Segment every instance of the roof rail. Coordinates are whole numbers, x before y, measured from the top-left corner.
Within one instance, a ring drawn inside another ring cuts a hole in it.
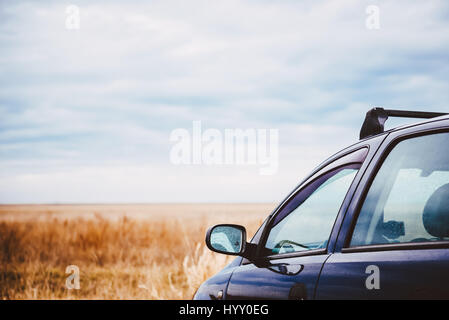
[[[428,119],[445,115],[449,113],[429,112],[414,111],[396,110],[389,110],[378,107],[375,107],[366,113],[366,116],[360,132],[360,139],[364,139],[364,138],[384,132],[384,125],[386,121],[389,117],[418,118]]]

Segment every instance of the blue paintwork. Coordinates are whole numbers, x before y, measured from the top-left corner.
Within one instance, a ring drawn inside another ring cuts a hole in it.
[[[238,258],[219,273],[202,284],[195,295],[194,299],[215,299],[218,291],[223,290],[223,299],[403,299],[426,298],[449,299],[449,245],[427,246],[384,248],[356,252],[344,249],[351,234],[358,207],[373,175],[377,164],[395,140],[406,135],[449,128],[449,117],[442,117],[388,132],[359,142],[341,151],[318,166],[276,209],[264,223],[251,242],[257,244],[262,237],[268,220],[278,212],[282,206],[293,194],[322,169],[346,153],[365,147],[369,148],[368,154],[352,184],[341,207],[329,239],[328,247],[324,252],[300,254],[251,262],[246,259]],[[365,282],[369,274],[365,272],[370,265],[378,266],[380,270],[380,289],[367,289]]]
[[[318,276],[324,262],[328,256],[326,253],[322,255],[318,255],[272,260],[269,262],[273,265],[269,267],[258,267],[253,264],[242,265],[234,270],[228,287],[227,296],[228,299],[294,299],[296,300],[313,298]],[[298,296],[290,292],[292,288],[295,284],[301,284],[304,288]]]
[[[397,250],[372,252],[342,253],[333,254],[327,261],[320,276],[316,297],[318,299],[440,299],[449,299],[449,249],[416,249],[412,250]],[[368,266],[377,265],[380,271],[380,289],[367,289],[365,282],[370,273],[365,273]]]
[[[219,291],[223,292],[225,298],[228,283],[233,271],[240,266],[242,259],[241,257],[238,257],[229,264],[217,274],[210,278],[201,285],[198,289],[194,296],[194,300],[216,300],[218,299],[217,295]]]

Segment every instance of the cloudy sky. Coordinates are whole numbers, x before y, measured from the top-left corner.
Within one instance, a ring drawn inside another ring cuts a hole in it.
[[[240,202],[279,201],[312,169],[330,155],[356,141],[365,112],[373,106],[449,111],[449,3],[445,1],[383,1],[379,0],[291,1],[240,0],[82,1],[0,1],[0,203],[211,202]],[[203,129],[277,129],[279,133],[279,167],[274,175],[260,175],[259,166],[219,165],[175,165],[170,162],[170,133],[177,128],[192,130],[192,121],[201,121]],[[368,6],[379,8],[379,28],[367,28]],[[79,9],[79,29],[74,28],[70,4]]]

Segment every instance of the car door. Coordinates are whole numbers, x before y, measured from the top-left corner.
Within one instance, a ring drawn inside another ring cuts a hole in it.
[[[443,120],[438,123],[424,124],[414,128],[391,133],[380,149],[379,155],[367,172],[373,172],[364,176],[360,184],[363,188],[357,190],[341,229],[334,254],[325,263],[317,286],[316,299],[411,299],[420,298],[449,299],[449,143],[448,120]]]
[[[341,208],[345,208],[352,193],[358,180],[358,173],[368,153],[368,148],[363,147],[356,150],[348,151],[317,172],[288,197],[266,224],[258,243],[256,256],[249,261],[245,259],[243,263],[233,271],[228,286],[226,294],[226,299],[313,299],[316,284],[323,264],[330,254],[328,249],[333,246],[331,234]]]

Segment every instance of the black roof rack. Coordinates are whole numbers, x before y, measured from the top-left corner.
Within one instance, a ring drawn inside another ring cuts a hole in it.
[[[375,107],[366,113],[366,116],[360,132],[360,139],[364,139],[364,138],[384,132],[384,125],[388,117],[420,118],[427,119],[446,115],[449,113],[429,112],[414,111],[396,110],[389,110],[378,107]]]

